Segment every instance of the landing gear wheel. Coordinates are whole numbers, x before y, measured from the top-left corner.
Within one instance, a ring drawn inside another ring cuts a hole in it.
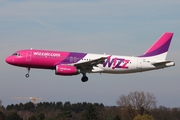
[[[87,76],[83,76],[81,79],[82,82],[87,82],[88,81],[88,77]]]
[[[28,78],[29,76],[29,74],[26,74],[25,77]]]
[[[27,79],[29,77],[30,69],[31,68],[27,68],[28,72],[25,76]]]

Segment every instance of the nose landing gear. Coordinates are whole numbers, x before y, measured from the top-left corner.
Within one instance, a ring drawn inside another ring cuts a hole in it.
[[[25,76],[27,79],[29,77],[30,69],[31,68],[27,68],[28,72]]]
[[[26,74],[25,77],[28,78],[29,76],[29,74]]]

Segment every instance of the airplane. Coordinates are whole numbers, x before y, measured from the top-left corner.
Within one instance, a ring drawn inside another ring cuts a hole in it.
[[[55,70],[55,74],[58,75],[68,76],[77,75],[81,73],[82,75],[81,81],[84,82],[88,81],[88,76],[87,78],[86,73],[99,73],[120,74],[133,73],[154,70],[168,67],[175,66],[175,62],[167,60],[166,59],[166,58],[173,34],[172,32],[165,32],[145,53],[141,55],[136,57],[134,56],[121,56],[117,55],[95,54],[88,53],[70,52],[60,51],[44,50],[32,49],[20,50],[7,57],[5,60],[7,63],[15,66],[28,68],[27,69],[28,73],[24,76],[29,77],[29,73],[31,68],[44,69],[50,69]]]

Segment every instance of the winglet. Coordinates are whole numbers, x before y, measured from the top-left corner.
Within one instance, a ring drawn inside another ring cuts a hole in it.
[[[173,35],[173,33],[171,32],[168,32],[164,33],[151,47],[142,55],[138,57],[151,57],[160,55],[166,53],[161,59],[165,59],[166,57],[166,55],[168,51],[170,45]]]

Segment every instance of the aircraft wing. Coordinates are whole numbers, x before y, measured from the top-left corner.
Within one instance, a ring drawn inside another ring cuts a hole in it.
[[[84,70],[88,72],[99,72],[104,70],[96,66],[99,64],[102,64],[105,60],[105,59],[109,58],[107,56],[105,57],[103,57],[92,60],[87,61],[79,63],[77,63],[73,64],[73,65],[82,70]]]
[[[101,64],[105,61],[104,60],[108,58],[109,57],[102,57],[100,58],[99,58],[92,60],[87,61],[79,63],[76,63],[72,65],[79,67],[77,66],[98,66],[96,65]]]

